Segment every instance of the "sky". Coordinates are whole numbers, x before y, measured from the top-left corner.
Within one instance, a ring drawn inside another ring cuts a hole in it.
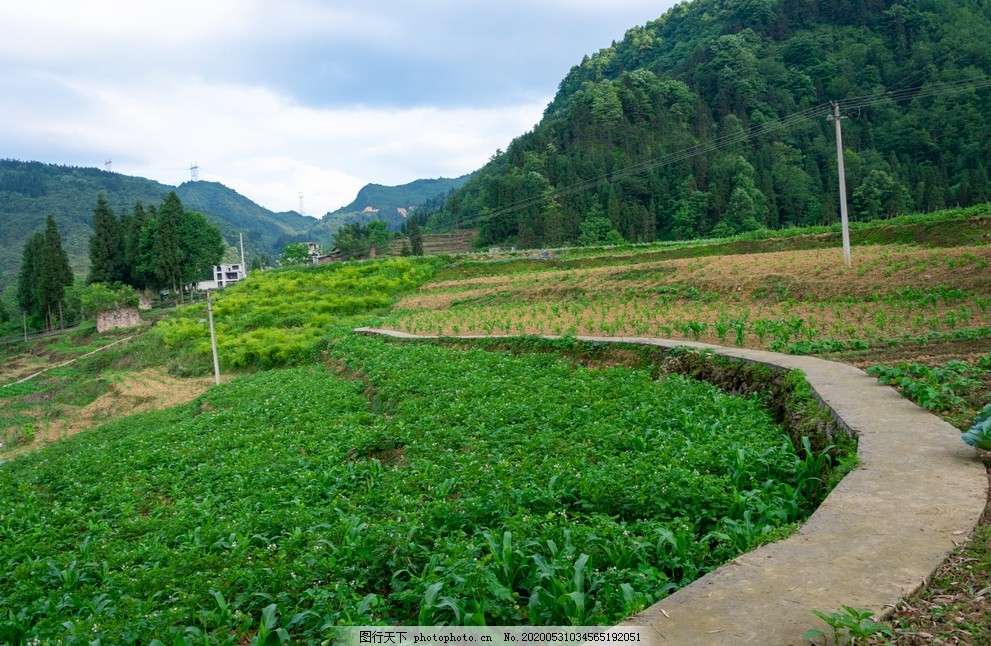
[[[103,168],[172,185],[188,181],[194,164],[200,180],[220,182],[273,211],[296,210],[317,217],[350,203],[364,184],[400,185],[422,178],[457,177],[478,169],[499,150],[535,126],[568,71],[583,58],[622,39],[627,29],[661,17],[676,0],[139,0],[3,0],[0,7],[0,158]]]

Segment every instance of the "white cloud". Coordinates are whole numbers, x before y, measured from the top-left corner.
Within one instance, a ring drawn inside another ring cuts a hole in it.
[[[497,150],[535,125],[564,74],[585,55],[621,38],[626,29],[659,16],[674,0],[506,0],[500,3],[466,3],[461,0],[380,1],[338,0],[141,0],[37,0],[0,3],[0,23],[6,28],[0,49],[0,138],[5,144],[0,156],[97,167],[112,157],[114,170],[176,184],[189,179],[189,165],[199,163],[201,179],[222,182],[272,210],[295,210],[302,190],[306,212],[317,216],[349,203],[363,183],[400,184],[421,178],[459,175],[478,169]]]
[[[511,108],[324,109],[302,106],[265,88],[210,84],[196,78],[155,79],[146,86],[121,86],[80,79],[51,79],[57,92],[72,94],[74,108],[33,124],[30,134],[40,139],[70,141],[76,148],[94,150],[115,160],[114,170],[127,174],[146,175],[174,185],[188,179],[190,164],[200,165],[200,179],[221,182],[275,211],[297,208],[299,191],[304,192],[307,212],[317,216],[349,203],[364,183],[400,184],[426,177],[461,175],[479,168],[498,148],[504,148],[512,138],[533,127],[538,120],[547,100]]]

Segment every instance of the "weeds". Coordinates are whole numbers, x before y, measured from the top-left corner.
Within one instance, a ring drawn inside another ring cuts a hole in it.
[[[833,639],[832,643],[837,645],[844,644],[856,644],[859,640],[863,640],[876,635],[895,637],[893,630],[887,626],[876,622],[872,611],[868,609],[856,609],[845,604],[840,611],[827,613],[817,610],[810,611],[821,619],[830,627]],[[804,635],[805,639],[813,640],[821,638],[825,641],[827,635],[822,630],[808,630]]]

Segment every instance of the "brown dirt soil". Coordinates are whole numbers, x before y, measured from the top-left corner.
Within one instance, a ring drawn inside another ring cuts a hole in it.
[[[952,360],[972,361],[976,358],[991,351],[991,342],[987,339],[961,339],[935,342],[916,345],[900,345],[892,347],[879,347],[864,351],[819,355],[824,358],[842,362],[862,369],[872,365],[883,364],[918,363],[930,366],[942,365]]]
[[[987,264],[991,263],[991,246],[945,249],[925,249],[909,247],[857,247],[852,268],[842,266],[835,249],[823,249],[656,261],[631,265],[621,270],[614,267],[580,268],[434,282],[400,301],[399,308],[444,309],[467,295],[478,296],[507,292],[526,298],[532,290],[582,289],[589,293],[634,290],[674,284],[691,285],[702,291],[753,297],[767,292],[768,296],[786,296],[793,300],[822,300],[892,293],[904,288],[933,288],[944,285],[985,294],[989,285]]]
[[[44,358],[37,357],[25,354],[17,357],[0,365],[0,383],[12,383],[43,370],[51,365],[49,361]]]
[[[127,374],[118,382],[111,385],[108,391],[83,408],[67,411],[61,420],[40,422],[33,443],[13,447],[8,451],[0,451],[0,457],[7,458],[41,448],[46,445],[95,427],[113,418],[151,410],[156,410],[191,401],[215,384],[212,377],[181,379],[170,376],[161,369],[150,369]],[[40,419],[41,412],[35,411]]]

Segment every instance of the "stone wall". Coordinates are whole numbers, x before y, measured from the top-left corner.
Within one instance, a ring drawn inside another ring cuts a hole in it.
[[[97,330],[101,333],[113,329],[127,327],[132,327],[141,324],[141,319],[137,308],[118,308],[120,309],[99,312],[97,315]]]

